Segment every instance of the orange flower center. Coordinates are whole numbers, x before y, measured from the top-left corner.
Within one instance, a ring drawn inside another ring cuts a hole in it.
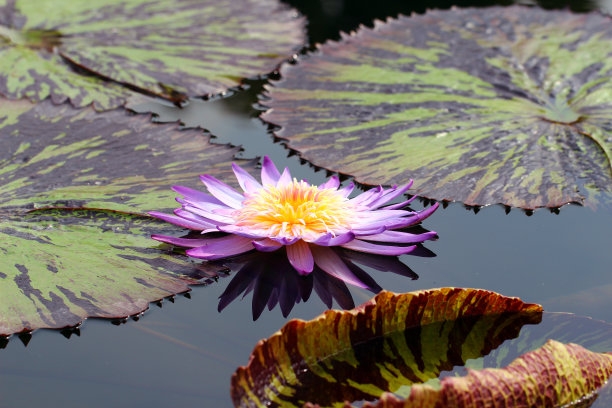
[[[269,237],[301,238],[307,241],[311,241],[327,233],[335,235],[348,231],[355,217],[355,209],[346,198],[335,189],[320,189],[305,182],[294,179],[291,183],[280,186],[267,185],[256,192],[247,196],[242,209],[236,211],[233,216],[236,221],[235,225],[247,227],[259,230],[266,230]]]

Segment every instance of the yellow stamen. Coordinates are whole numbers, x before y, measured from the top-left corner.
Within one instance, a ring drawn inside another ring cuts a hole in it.
[[[270,237],[300,238],[310,241],[329,232],[335,235],[348,231],[355,217],[355,210],[353,205],[335,189],[320,189],[305,182],[294,179],[291,183],[280,186],[267,185],[249,196],[243,203],[243,207],[233,214],[237,226],[249,227],[260,230],[267,230]]]

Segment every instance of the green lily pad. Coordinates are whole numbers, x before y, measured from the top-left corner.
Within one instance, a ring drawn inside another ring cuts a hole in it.
[[[281,70],[282,80],[269,87],[264,103],[271,108],[262,118],[282,128],[275,133],[304,158],[318,166],[353,176],[363,184],[402,184],[414,178],[413,193],[438,200],[458,200],[470,205],[502,204],[521,208],[556,207],[571,202],[594,205],[609,199],[612,186],[612,19],[598,13],[582,14],[514,6],[505,8],[463,9],[435,11],[375,24],[374,28],[362,28],[338,42],[328,42],[295,65],[285,65]]]
[[[258,344],[253,351],[248,365],[237,369],[232,378],[232,398],[236,407],[302,407],[304,403],[311,402],[323,407],[343,405],[343,401],[375,400],[385,391],[395,391],[404,386],[437,378],[440,372],[487,354],[507,339],[517,337],[523,325],[539,323],[541,316],[541,307],[484,290],[452,288],[442,288],[396,295],[383,291],[371,301],[351,311],[328,311],[312,321],[292,320],[274,335]]]
[[[148,237],[153,233],[178,234],[181,229],[143,214],[150,210],[167,210],[175,207],[174,193],[168,186],[179,184],[196,188],[199,184],[198,174],[211,173],[224,180],[231,172],[230,164],[238,148],[210,144],[208,136],[198,130],[179,130],[177,125],[151,124],[149,115],[132,115],[121,109],[98,115],[92,108],[76,110],[67,105],[55,106],[50,101],[35,104],[25,101],[0,100],[0,251],[3,261],[0,270],[0,334],[4,335],[41,328],[59,328],[75,325],[87,317],[125,317],[143,311],[151,301],[188,290],[188,284],[204,282],[221,269],[193,264],[162,249]]]
[[[69,99],[76,108],[92,104],[98,109],[110,109],[123,105],[134,90],[180,102],[187,96],[198,96],[218,93],[238,84],[242,78],[269,72],[299,49],[305,42],[304,21],[296,12],[274,0],[178,0],[170,2],[159,0],[107,0],[95,2],[84,0],[0,0],[0,94],[10,98],[27,98],[35,102],[50,98],[57,104]]]

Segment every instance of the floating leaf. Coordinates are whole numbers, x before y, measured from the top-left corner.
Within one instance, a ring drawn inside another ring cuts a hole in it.
[[[29,102],[1,100],[0,116],[0,251],[3,260],[0,272],[0,335],[46,327],[57,328],[75,325],[88,316],[123,317],[146,310],[147,303],[188,289],[187,285],[215,275],[216,269],[188,263],[180,257],[172,257],[157,247],[149,237],[151,233],[177,234],[177,229],[147,216],[134,214],[154,209],[173,208],[175,193],[167,187],[176,182],[195,188],[199,183],[197,175],[204,171],[215,173],[222,179],[229,170],[236,148],[209,144],[207,136],[198,130],[179,131],[176,125],[151,124],[148,115],[131,115],[121,109],[97,115],[92,109],[76,110],[67,105],[55,106],[50,101],[34,105]]]
[[[378,398],[384,390],[393,390],[406,384],[419,383],[438,376],[441,371],[463,364],[468,359],[484,356],[506,339],[516,337],[524,324],[539,323],[541,307],[533,304],[526,304],[515,298],[508,298],[489,291],[469,289],[444,288],[397,295],[383,291],[371,301],[352,311],[328,311],[311,321],[292,320],[274,335],[258,344],[252,353],[248,366],[239,368],[232,378],[232,396],[235,406],[291,406],[300,407],[308,401],[328,406],[348,401]]]
[[[472,370],[466,377],[448,377],[443,379],[439,390],[427,385],[414,385],[409,396],[406,400],[399,399],[391,394],[386,394],[375,404],[366,403],[363,407],[410,408],[462,408],[481,406],[505,408],[526,407],[560,407],[579,402],[585,407],[590,406],[596,396],[594,392],[601,388],[612,375],[612,353],[595,353],[575,344],[564,344],[550,339],[542,348],[525,354],[503,369]]]
[[[273,0],[178,0],[170,2],[159,0],[106,0],[102,1],[70,0],[0,0],[0,93],[9,98],[27,98],[35,102],[51,97],[56,104],[69,99],[74,106],[81,107],[94,103],[98,109],[109,109],[123,105],[132,92],[129,88],[180,102],[184,97],[218,93],[238,84],[242,78],[269,72],[304,44],[304,22],[295,12]]]
[[[283,79],[268,89],[268,98],[263,102],[272,109],[263,115],[264,120],[283,127],[276,135],[288,141],[288,146],[315,165],[351,175],[364,184],[402,184],[414,178],[414,193],[438,200],[459,200],[470,205],[504,204],[523,208],[554,207],[570,202],[594,204],[612,191],[612,26],[610,18],[596,13],[582,14],[514,6],[505,8],[457,9],[404,17],[347,35],[339,42],[328,42],[296,65],[285,65],[281,71]]]
[[[2,265],[0,272],[0,334],[4,335],[41,328],[62,328],[76,325],[88,317],[122,318],[137,314],[147,309],[150,302],[190,290],[187,284],[197,284],[215,276],[221,267],[191,264],[183,257],[174,256],[151,247],[150,235],[166,227],[146,217],[108,212],[74,211],[55,211],[50,214],[2,218],[0,222]]]

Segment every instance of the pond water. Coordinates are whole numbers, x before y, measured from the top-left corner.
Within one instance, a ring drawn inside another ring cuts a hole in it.
[[[0,353],[0,407],[32,406],[91,407],[231,406],[229,390],[230,377],[238,366],[245,365],[255,344],[281,328],[286,322],[278,308],[264,312],[256,322],[251,319],[251,295],[232,303],[221,313],[217,313],[217,302],[229,279],[222,278],[212,284],[193,288],[190,299],[178,295],[174,302],[164,301],[161,309],[153,305],[139,320],[116,326],[105,320],[90,319],[83,324],[79,336],[74,335],[67,339],[58,332],[45,330],[36,332],[26,348],[15,335]],[[424,223],[424,227],[438,232],[440,239],[425,245],[438,255],[432,259],[404,255],[401,259],[420,276],[415,281],[394,274],[375,272],[371,274],[384,289],[399,292],[446,286],[483,288],[544,305],[545,310],[570,312],[612,322],[612,241],[610,232],[612,208],[593,209],[565,205],[557,215],[545,209],[528,216],[518,209],[506,214],[502,206],[483,207],[477,214],[457,203],[440,209]],[[263,81],[248,81],[249,89],[225,98],[215,98],[207,102],[195,101],[181,111],[171,107],[153,105],[162,120],[182,120],[188,126],[201,126],[216,136],[215,142],[243,145],[242,157],[270,155],[279,167],[289,166],[295,176],[316,183],[325,179],[325,171],[315,172],[295,156],[289,157],[282,145],[275,144],[266,126],[256,118],[257,111],[252,107]],[[309,19],[311,41],[317,42],[336,37],[339,29],[348,30],[373,19],[412,11],[400,1],[376,1],[376,11],[365,1],[304,0],[293,2]],[[307,302],[296,305],[289,318],[311,319],[324,311],[325,305],[315,295]],[[577,1],[566,3],[545,1],[545,7],[570,7],[578,11],[608,6],[604,3]],[[355,302],[361,303],[371,298],[369,292],[352,289]],[[493,4],[485,1],[455,2],[460,6]],[[452,2],[429,2],[428,7],[449,7]]]

